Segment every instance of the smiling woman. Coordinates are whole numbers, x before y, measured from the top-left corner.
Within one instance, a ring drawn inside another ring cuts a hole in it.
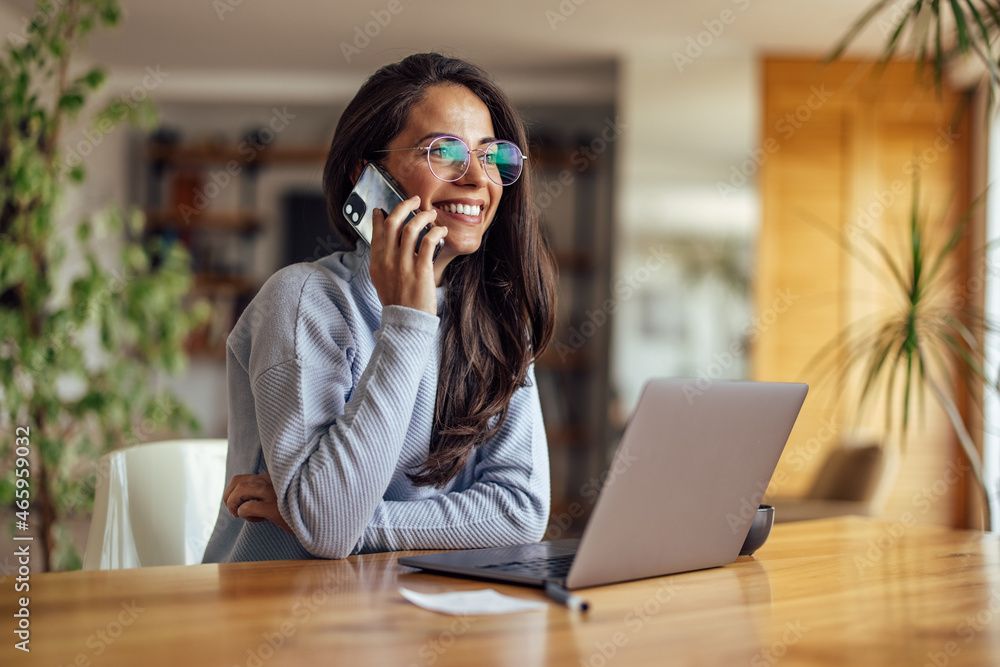
[[[549,477],[546,441],[532,365],[551,340],[554,317],[554,266],[532,210],[529,180],[520,176],[525,129],[506,96],[486,73],[467,62],[434,54],[419,54],[377,71],[361,88],[339,121],[323,174],[328,208],[333,225],[355,249],[282,269],[268,281],[237,323],[226,344],[229,385],[229,482],[205,562],[321,557],[340,558],[354,553],[427,548],[474,548],[539,540],[545,530],[549,508]],[[365,164],[377,162],[409,197],[389,212],[375,211],[370,248],[340,213]],[[434,249],[442,239],[445,245],[435,260]]]

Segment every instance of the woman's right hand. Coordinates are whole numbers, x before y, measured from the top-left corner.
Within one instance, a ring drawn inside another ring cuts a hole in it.
[[[234,476],[224,491],[223,501],[232,516],[245,519],[250,522],[270,521],[289,534],[294,534],[292,530],[281,515],[278,509],[276,495],[273,484],[268,472],[258,474],[247,474]]]
[[[437,315],[437,304],[433,257],[437,244],[447,233],[447,228],[433,225],[437,215],[436,209],[417,212],[414,218],[404,225],[403,221],[410,212],[420,208],[420,196],[414,196],[402,202],[384,219],[380,209],[375,209],[372,215],[373,227],[371,249],[370,275],[383,306],[400,305],[424,311],[433,315]],[[419,252],[413,253],[419,234],[428,224],[432,227],[423,238]]]

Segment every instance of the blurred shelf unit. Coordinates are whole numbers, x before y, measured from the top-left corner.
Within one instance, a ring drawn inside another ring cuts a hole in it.
[[[557,322],[552,344],[536,362],[536,373],[550,451],[553,515],[570,513],[572,504],[579,503],[589,515],[589,504],[584,501],[585,489],[606,465],[609,397],[609,316],[602,308],[608,298],[610,267],[611,166],[607,155],[583,164],[573,159],[580,151],[569,147],[549,146],[534,139],[530,159],[535,201],[541,225],[557,263],[559,274]]]
[[[153,137],[147,147],[147,158],[150,163],[161,163],[179,167],[207,167],[234,162],[240,165],[252,165],[259,166],[289,164],[290,165],[324,163],[329,149],[325,146],[276,146],[260,144],[254,144],[252,140],[245,140],[238,146],[211,143],[183,145],[168,141],[158,141]]]
[[[190,338],[188,349],[191,356],[224,359],[225,340],[240,315],[259,288],[253,270],[254,249],[260,232],[267,223],[258,212],[257,181],[261,169],[285,166],[323,165],[328,148],[320,146],[277,146],[257,141],[252,133],[237,145],[209,142],[184,144],[176,131],[160,131],[147,139],[143,159],[147,181],[145,191],[146,236],[161,238],[167,244],[180,243],[190,252],[195,280],[190,296],[207,300],[212,306],[210,320]]]
[[[162,209],[146,209],[146,228],[152,231],[176,230],[187,224],[186,217],[200,229],[211,229],[242,233],[250,233],[260,231],[262,224],[260,217],[253,211],[205,211],[194,214],[178,208],[166,208]]]

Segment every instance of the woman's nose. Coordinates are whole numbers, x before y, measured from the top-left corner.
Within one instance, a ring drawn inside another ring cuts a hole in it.
[[[460,182],[473,184],[479,187],[483,187],[489,179],[485,165],[486,156],[484,151],[476,149],[470,151],[470,162],[469,167]]]

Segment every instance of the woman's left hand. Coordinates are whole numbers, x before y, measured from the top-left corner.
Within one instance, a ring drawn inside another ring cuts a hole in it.
[[[276,495],[269,473],[265,472],[257,475],[237,475],[233,477],[224,492],[223,501],[229,510],[232,516],[242,518],[250,522],[269,521],[275,524],[289,534],[293,534],[292,530],[282,517],[278,509]]]

